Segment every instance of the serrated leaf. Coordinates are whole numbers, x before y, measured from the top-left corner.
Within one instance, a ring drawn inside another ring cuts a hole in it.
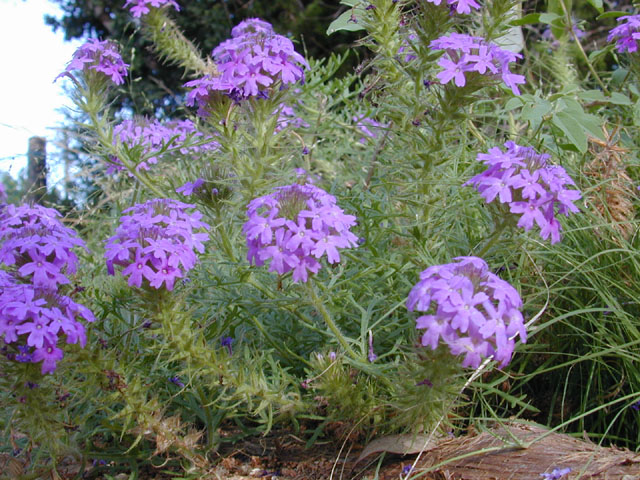
[[[336,20],[332,21],[327,30],[327,36],[338,31],[357,31],[364,30],[364,27],[359,23],[362,18],[361,14],[363,9],[356,7],[343,12]]]

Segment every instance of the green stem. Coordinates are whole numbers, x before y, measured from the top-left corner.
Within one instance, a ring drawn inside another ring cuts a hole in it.
[[[319,329],[313,325],[313,321],[294,307],[287,305],[282,307],[290,313],[298,318],[306,327],[315,332],[323,335],[328,336],[327,332]],[[265,288],[254,280],[252,274],[244,281],[248,284],[252,286],[262,293],[266,297],[271,299],[275,299],[276,295],[272,291]]]
[[[342,333],[334,322],[329,313],[326,309],[322,301],[318,296],[312,283],[308,283],[307,288],[310,294],[313,305],[321,315],[323,319],[335,337],[346,352],[354,359],[359,359],[360,357],[351,347]]]
[[[589,60],[583,47],[573,27],[573,23],[570,14],[565,5],[564,0],[560,0],[560,4],[562,9],[565,16],[565,21],[567,24],[571,35],[589,69],[595,79],[602,89],[605,95],[609,95],[608,89],[602,81]]]
[[[505,229],[509,223],[509,219],[505,219],[497,225],[489,240],[481,250],[475,256],[482,258],[498,240]]]

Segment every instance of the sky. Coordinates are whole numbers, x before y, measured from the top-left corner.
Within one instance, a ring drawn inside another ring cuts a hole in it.
[[[26,154],[28,147],[28,139],[33,136],[40,136],[47,139],[47,158],[54,161],[58,150],[54,144],[56,133],[54,129],[63,119],[58,110],[71,103],[64,95],[62,88],[65,80],[52,81],[64,68],[82,41],[65,42],[62,29],[55,33],[44,22],[44,14],[60,16],[59,6],[47,0],[0,0],[0,63],[2,70],[0,77],[0,172],[9,171],[14,178],[26,167]],[[55,177],[48,181],[55,183]]]

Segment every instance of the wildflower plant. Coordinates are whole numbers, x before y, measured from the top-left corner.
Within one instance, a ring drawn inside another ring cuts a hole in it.
[[[0,205],[0,319],[2,360],[15,374],[0,377],[5,409],[52,404],[52,385],[60,375],[76,396],[73,408],[60,408],[48,419],[79,428],[74,434],[85,445],[104,444],[137,467],[161,454],[198,476],[211,471],[211,453],[229,439],[226,426],[261,435],[285,423],[312,443],[336,427],[365,436],[404,432],[442,432],[498,415],[532,414],[539,408],[527,389],[554,360],[548,344],[596,372],[603,357],[612,373],[606,394],[584,397],[580,422],[605,409],[594,404],[614,392],[624,392],[604,406],[632,405],[640,388],[632,351],[623,359],[610,358],[610,344],[578,357],[553,333],[559,328],[577,349],[612,322],[623,332],[605,339],[616,346],[637,344],[636,236],[619,237],[606,224],[606,208],[591,216],[591,196],[607,179],[593,170],[581,176],[604,119],[621,122],[625,131],[615,149],[618,167],[633,181],[639,170],[629,152],[637,153],[637,92],[580,51],[577,38],[576,89],[553,79],[555,67],[532,69],[542,57],[529,34],[527,48],[505,49],[505,35],[527,22],[552,18],[538,13],[510,19],[511,0],[427,2],[376,0],[352,7],[332,28],[365,30],[366,62],[344,76],[345,56],[308,60],[294,43],[261,18],[244,20],[207,56],[183,36],[171,17],[182,14],[175,1],[128,0],[124,8],[162,60],[185,69],[186,85],[173,99],[184,102],[167,119],[142,119],[136,111],[112,114],[109,99],[129,75],[114,43],[92,40],[77,52],[64,75],[73,77],[73,99],[85,117],[80,128],[91,156],[110,167],[94,178],[104,194],[98,210],[77,213],[88,246],[88,264],[80,265],[76,255],[86,244],[58,222],[57,214],[42,207]],[[635,35],[630,19],[609,41],[625,38],[626,54]],[[501,232],[512,227],[539,231],[543,242]],[[73,356],[75,373],[63,372],[62,354]],[[114,217],[121,219],[114,232],[109,226]],[[631,407],[613,414],[634,415]],[[485,171],[472,174],[479,161]],[[585,384],[580,376],[568,386]]]

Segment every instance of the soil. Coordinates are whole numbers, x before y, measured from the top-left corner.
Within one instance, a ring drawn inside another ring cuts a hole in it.
[[[197,477],[183,475],[183,478],[200,478],[204,480],[252,480],[258,478],[273,480],[417,479],[426,480],[574,480],[578,479],[603,480],[640,480],[640,454],[628,450],[596,445],[590,441],[552,432],[541,426],[522,423],[506,423],[480,433],[473,433],[462,437],[441,439],[424,449],[424,438],[397,435],[376,440],[367,446],[343,443],[319,442],[306,450],[304,441],[291,434],[280,434],[246,440],[235,444],[232,450],[219,453],[219,459],[207,474]],[[168,475],[166,467],[139,473],[139,480],[167,480],[181,475]],[[131,478],[127,473],[112,474],[109,478],[95,470],[87,469],[81,478],[125,480]],[[0,457],[0,471],[5,475],[20,471],[15,458]],[[60,479],[78,478],[78,465],[70,461],[60,472]],[[411,452],[406,454],[388,453],[401,451]],[[561,471],[568,468],[569,472],[560,476]],[[47,475],[40,478],[53,478]]]

